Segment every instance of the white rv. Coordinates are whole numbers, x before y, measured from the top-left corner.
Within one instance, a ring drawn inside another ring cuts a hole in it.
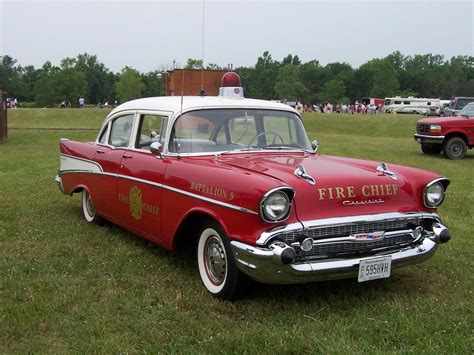
[[[398,96],[397,97],[385,98],[384,103],[383,110],[388,113],[396,112],[399,113],[410,113],[417,114],[422,113],[431,112],[435,114],[439,113],[441,105],[440,99],[428,98],[402,97]]]

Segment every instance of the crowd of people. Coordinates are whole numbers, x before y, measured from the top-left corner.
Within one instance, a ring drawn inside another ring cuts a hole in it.
[[[383,109],[381,105],[370,104],[366,104],[360,103],[357,101],[353,104],[342,104],[342,103],[334,105],[328,102],[319,104],[308,105],[304,105],[298,101],[294,107],[297,111],[302,112],[308,112],[327,113],[331,114],[334,113],[357,114],[375,114],[378,112],[383,112]]]

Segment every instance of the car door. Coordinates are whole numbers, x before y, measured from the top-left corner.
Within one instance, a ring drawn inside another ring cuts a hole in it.
[[[134,133],[130,148],[126,150],[122,156],[118,182],[118,215],[121,221],[127,225],[133,231],[152,240],[158,241],[162,240],[161,222],[162,206],[162,189],[167,162],[152,154],[149,149],[152,142],[158,142],[163,146],[169,114],[161,112],[152,113],[146,112],[139,112],[136,117]]]
[[[111,120],[100,136],[95,155],[95,161],[101,165],[102,173],[98,175],[92,196],[96,209],[110,219],[115,220],[118,218],[117,209],[118,196],[117,189],[117,177],[121,170],[121,164],[123,156],[128,148],[132,134],[135,112],[127,112],[116,117]]]

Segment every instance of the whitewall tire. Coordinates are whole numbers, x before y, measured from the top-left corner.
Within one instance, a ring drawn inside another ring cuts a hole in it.
[[[102,221],[101,217],[97,215],[93,202],[88,191],[84,189],[82,192],[82,208],[84,217],[87,222],[94,224],[98,224]]]
[[[199,272],[202,282],[206,288],[214,297],[225,300],[233,300],[238,298],[246,291],[248,284],[248,278],[240,272],[237,267],[231,249],[230,244],[222,228],[216,223],[207,223],[200,231],[197,249],[197,259]]]

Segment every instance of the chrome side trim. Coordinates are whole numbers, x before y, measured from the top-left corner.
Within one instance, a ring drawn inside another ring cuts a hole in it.
[[[344,217],[339,217],[305,221],[301,221],[301,223],[296,223],[271,229],[262,233],[256,242],[257,245],[264,246],[276,235],[289,232],[300,232],[309,229],[328,225],[333,226],[359,222],[374,222],[386,220],[409,218],[432,218],[440,222],[440,218],[436,213],[418,212],[411,212],[405,213],[394,212],[390,213],[385,213],[370,215],[363,215]]]
[[[63,153],[60,153],[60,170],[61,173],[65,171],[72,170],[76,170],[95,171],[91,169],[80,169],[82,167],[80,163],[79,164],[79,169],[62,169],[61,168],[63,165],[63,160],[65,163],[67,158],[73,161],[75,160],[79,160],[81,162],[88,163],[86,164],[91,164],[99,169],[100,172],[104,172],[102,166],[98,163],[92,160],[87,159],[78,157]]]
[[[124,175],[119,174],[115,174],[104,172],[97,172],[81,170],[67,170],[65,171],[60,171],[59,174],[62,175],[72,173],[80,173],[102,175],[134,181],[145,184],[164,189],[190,197],[224,207],[238,211],[251,214],[258,215],[258,213],[249,209],[217,200],[202,196],[166,185],[142,179]]]

